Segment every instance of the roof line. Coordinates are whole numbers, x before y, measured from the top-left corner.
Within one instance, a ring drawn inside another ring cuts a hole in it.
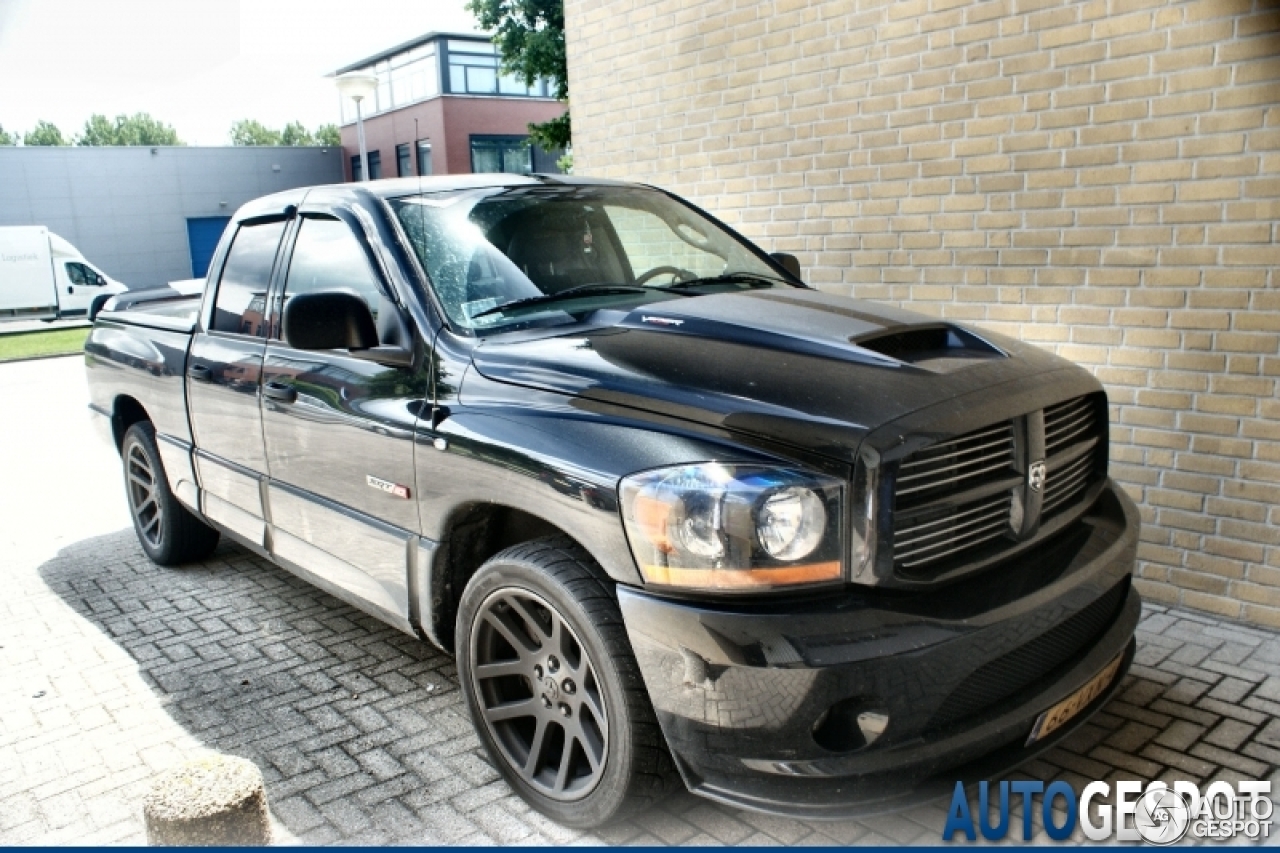
[[[351,72],[429,42],[441,39],[454,39],[491,42],[490,36],[480,33],[468,33],[433,31],[342,67],[324,76],[332,77]]]

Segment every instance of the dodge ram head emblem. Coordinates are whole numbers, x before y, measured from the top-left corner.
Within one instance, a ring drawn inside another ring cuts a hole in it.
[[[1035,492],[1039,492],[1043,489],[1046,479],[1046,463],[1043,461],[1037,461],[1030,464],[1027,475],[1027,482],[1030,489]]]

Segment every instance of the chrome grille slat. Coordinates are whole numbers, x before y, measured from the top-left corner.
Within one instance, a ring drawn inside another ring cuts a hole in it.
[[[918,536],[901,538],[896,541],[905,553],[920,550],[919,545],[938,536],[957,533],[973,526],[990,523],[991,519],[990,513],[994,510],[1000,512],[1000,520],[1003,521],[1006,514],[1003,510],[1007,501],[1003,500],[998,503],[981,507],[987,514],[956,523],[949,527]],[[942,520],[956,522],[963,514],[955,514]]]
[[[1086,421],[1078,426],[1072,431],[1065,435],[1060,434],[1053,437],[1052,441],[1046,441],[1046,451],[1050,456],[1057,450],[1066,445],[1070,444],[1072,440],[1092,429],[1094,425],[1091,421]]]
[[[982,531],[982,535],[972,535],[968,538],[956,541],[951,548],[916,559],[914,554],[902,561],[905,567],[912,568],[941,559],[956,553],[998,538],[1002,535],[1004,522],[1002,521],[986,531]]]
[[[963,456],[994,447],[1003,449],[994,454],[988,454],[988,456],[999,455],[1007,452],[1008,443],[1006,439],[1002,438],[982,445],[966,448],[950,454],[924,459],[913,459],[901,464],[900,470],[914,468],[944,460]],[[899,477],[900,480],[905,478]]]
[[[921,486],[916,486],[906,489],[900,489],[896,492],[898,496],[908,495],[951,483],[972,478],[982,474],[1004,469],[1007,465],[1003,463],[982,469],[964,473],[941,481],[932,481]]]
[[[988,509],[993,505],[1002,502],[1005,498],[1001,498],[991,502],[987,505],[978,506],[968,510],[919,524],[897,529],[896,536],[897,541],[902,541],[912,533],[935,526]]]
[[[936,467],[951,469],[957,469],[987,464],[995,459],[1007,463],[1009,456],[1007,446],[1003,451],[989,454],[981,457],[952,462],[946,465]],[[935,474],[934,470],[930,470],[899,477],[898,482],[918,480]]]

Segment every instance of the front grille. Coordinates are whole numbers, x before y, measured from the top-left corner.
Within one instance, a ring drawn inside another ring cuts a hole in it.
[[[1010,532],[1011,494],[1007,488],[994,494],[981,488],[1017,476],[1015,468],[1015,446],[1013,422],[1001,422],[918,451],[899,463],[894,494],[894,560],[899,569],[911,573],[973,553]],[[966,498],[964,493],[977,489],[980,494]]]
[[[1099,467],[1099,457],[1105,446],[1101,440],[1104,427],[1100,421],[1097,400],[1091,397],[1080,397],[1045,409],[1044,413],[1047,472],[1041,516],[1047,518],[1074,504],[1086,491]]]
[[[1099,638],[1114,621],[1127,593],[1128,580],[1122,582],[1086,607],[1041,635],[980,667],[969,676],[949,695],[930,720],[929,728],[940,728],[983,711],[1040,682],[1057,676],[1056,670],[1068,663]]]
[[[1002,536],[1008,531],[1011,497],[1007,491],[995,496],[941,508],[911,517],[910,521],[895,529],[895,559],[904,569],[914,569],[974,548]]]
[[[1012,470],[1014,445],[1011,423],[1006,422],[967,434],[958,438],[917,452],[900,464],[897,480],[896,498],[900,506],[907,497],[917,502],[928,497],[929,493],[941,491],[958,492],[980,483],[995,474]]]
[[[1038,434],[1040,418],[1030,415],[984,427],[912,453],[897,464],[893,489],[893,559],[896,569],[914,580],[929,580],[974,562],[987,560],[1016,544],[1018,537],[1035,530],[1039,521],[1079,507],[1090,487],[1104,475],[1106,458],[1106,422],[1101,396],[1085,395],[1048,407],[1043,412],[1044,433]],[[1044,447],[1045,476],[1042,495],[1034,495],[1027,472],[1038,459],[1026,458],[1037,447]]]

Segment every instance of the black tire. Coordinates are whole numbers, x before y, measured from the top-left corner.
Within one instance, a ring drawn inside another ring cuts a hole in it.
[[[163,566],[175,566],[203,559],[211,554],[219,541],[219,533],[194,515],[175,498],[170,490],[156,442],[153,425],[144,421],[130,426],[124,437],[121,450],[126,494],[137,537],[144,551],[153,562]]]
[[[462,593],[455,638],[460,681],[475,727],[493,762],[513,789],[535,809],[566,826],[587,829],[619,820],[661,801],[680,784],[630,646],[611,582],[581,546],[562,536],[516,545],[494,556],[475,573]],[[527,704],[531,711],[493,722],[488,717],[518,707]],[[511,630],[524,645],[524,653],[515,651]],[[535,650],[525,640],[539,641]],[[556,617],[563,627],[557,634]]]

